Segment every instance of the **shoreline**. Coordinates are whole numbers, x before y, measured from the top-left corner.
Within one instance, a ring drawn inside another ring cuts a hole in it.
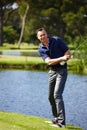
[[[46,71],[50,70],[49,69],[46,64],[41,58],[42,57],[27,56],[12,56],[4,55],[0,55],[0,69],[18,69],[31,70]],[[67,63],[67,67],[69,72],[74,73],[80,74],[87,75],[87,65],[82,62],[81,60],[77,59],[70,59]]]
[[[38,63],[36,64],[32,63],[27,64],[23,63],[25,64],[21,63],[23,64],[18,63],[20,64],[16,63],[11,63],[13,64],[9,63],[0,63],[0,70],[10,70],[8,69],[13,70],[28,70],[41,71],[49,71],[49,69],[45,63]],[[79,66],[68,65],[67,68],[69,73],[74,73],[78,74],[87,75],[87,68],[83,68],[85,69],[83,71],[82,68]]]
[[[18,129],[22,130],[26,129],[26,130],[30,129],[28,130],[54,130],[59,129],[61,128],[57,128],[53,127],[46,122],[47,121],[48,121],[50,120],[46,118],[42,118],[37,116],[30,116],[18,113],[10,112],[0,111],[0,118],[1,116],[0,125],[0,130],[10,130],[8,129],[13,130],[11,129],[18,130]],[[82,128],[80,128],[80,127],[69,124],[66,124],[66,128],[64,129],[68,130],[66,129],[73,130],[71,129],[78,130],[82,130]]]

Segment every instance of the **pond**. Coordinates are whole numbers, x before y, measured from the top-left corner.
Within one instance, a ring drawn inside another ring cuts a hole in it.
[[[27,52],[29,51],[24,52],[26,51],[23,52],[19,51],[2,51],[1,50],[0,55],[5,55],[18,56],[31,56],[38,57],[39,55],[37,51],[32,51],[34,50],[31,51]]]
[[[38,116],[47,118],[52,119],[51,110],[48,100],[48,73],[46,72],[41,72],[17,70],[3,70],[1,71],[0,72],[0,111],[5,111],[21,113],[23,114],[30,115]],[[66,123],[82,127],[85,130],[87,130],[86,128],[87,126],[87,76],[80,75],[74,74],[69,74],[68,77],[66,84],[66,85],[63,96],[64,96],[65,105],[66,113]]]

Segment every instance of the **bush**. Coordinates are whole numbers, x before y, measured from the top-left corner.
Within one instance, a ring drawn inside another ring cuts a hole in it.
[[[4,33],[3,38],[4,42],[10,43],[13,44],[17,41],[18,37],[18,35],[15,29],[11,26],[7,26],[3,28],[3,33],[4,31],[3,35]]]

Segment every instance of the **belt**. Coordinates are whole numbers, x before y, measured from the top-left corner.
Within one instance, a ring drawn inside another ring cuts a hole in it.
[[[67,68],[63,66],[61,67],[51,67],[50,70],[55,71],[62,70],[60,69],[65,69]]]

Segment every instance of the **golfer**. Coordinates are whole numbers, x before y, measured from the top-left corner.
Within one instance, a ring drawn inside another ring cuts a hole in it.
[[[52,124],[58,127],[64,128],[66,124],[65,119],[65,112],[64,103],[62,95],[64,90],[65,84],[67,77],[67,60],[69,60],[70,56],[70,51],[63,40],[61,38],[57,37],[56,38],[54,37],[49,37],[45,29],[44,28],[40,28],[36,31],[38,40],[40,40],[41,43],[39,48],[38,51],[40,55],[45,62],[49,67],[50,68],[49,75],[49,101],[51,105],[53,117],[52,123],[54,123]]]

